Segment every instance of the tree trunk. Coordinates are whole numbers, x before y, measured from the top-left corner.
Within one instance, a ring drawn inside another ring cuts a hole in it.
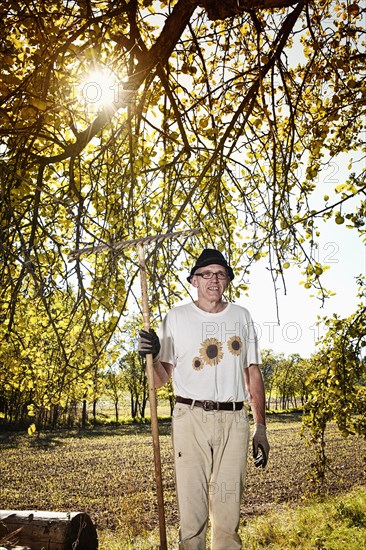
[[[140,415],[141,419],[145,419],[145,414],[147,401],[148,400],[144,399],[143,400],[140,407],[139,405]]]
[[[93,401],[93,421],[95,425],[96,423],[96,418],[97,402],[99,400],[95,399]]]
[[[137,397],[135,401],[135,399],[133,394],[131,391],[131,416],[134,421],[137,415],[138,401]]]
[[[115,418],[117,424],[119,420],[118,403],[119,402],[118,398],[115,401]]]
[[[82,413],[81,427],[84,431],[86,429],[87,419],[87,402],[85,399],[83,400]]]
[[[53,406],[52,420],[51,420],[53,428],[54,427],[56,427],[58,422],[59,416],[59,412],[60,412],[58,404],[57,404]]]
[[[267,397],[267,403],[266,407],[269,412],[271,405],[272,388],[272,386],[268,392]]]
[[[87,514],[75,512],[71,513],[38,511],[18,511],[0,510],[0,540],[16,540],[16,544],[21,545],[21,547],[28,547],[32,550],[98,550],[98,539],[96,530],[91,519]]]

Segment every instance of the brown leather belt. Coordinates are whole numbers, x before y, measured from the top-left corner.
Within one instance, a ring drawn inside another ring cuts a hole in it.
[[[240,411],[243,407],[243,402],[218,402],[207,400],[195,400],[178,396],[176,398],[176,402],[184,404],[191,405],[203,408],[206,411],[222,410],[229,411]]]

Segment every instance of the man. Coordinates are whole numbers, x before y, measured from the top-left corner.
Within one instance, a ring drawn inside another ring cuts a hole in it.
[[[168,312],[157,335],[154,331],[140,331],[139,350],[141,354],[152,353],[156,387],[163,386],[172,375],[176,403],[173,414],[173,443],[177,494],[180,519],[180,550],[204,550],[206,546],[206,532],[209,517],[211,522],[211,550],[234,550],[242,547],[238,532],[241,500],[245,479],[250,429],[244,402],[250,400],[255,426],[253,438],[253,455],[257,466],[266,467],[269,451],[265,422],[265,391],[260,367],[261,357],[252,319],[246,308],[224,301],[223,295],[234,277],[233,271],[222,254],[214,249],[205,249],[197,260],[187,280],[197,289],[197,301],[178,306]]]

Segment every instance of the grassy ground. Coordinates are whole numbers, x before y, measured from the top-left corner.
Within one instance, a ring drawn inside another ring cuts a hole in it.
[[[355,487],[351,492],[334,497],[321,500],[315,499],[311,502],[294,506],[279,506],[275,512],[256,518],[249,522],[242,532],[243,548],[254,550],[269,548],[274,550],[285,549],[297,549],[308,550],[312,549],[325,550],[363,550],[366,546],[366,487]]]
[[[260,550],[264,549],[281,550],[364,550],[366,546],[366,487],[354,487],[350,492],[336,497],[328,497],[322,500],[314,498],[306,503],[289,505],[284,504],[275,506],[275,510],[243,522],[240,532],[244,549],[249,550]],[[150,550],[159,548],[159,537],[156,532],[146,533],[127,540],[118,532],[107,531],[102,532],[100,538],[100,545],[103,550]],[[176,530],[168,526],[167,531],[168,549],[173,550],[178,550],[176,539]]]
[[[158,546],[158,517],[155,492],[152,443],[149,425],[139,425],[94,428],[83,432],[75,430],[38,433],[31,438],[22,434],[0,433],[0,500],[2,509],[31,509],[61,511],[87,511],[97,526],[101,550],[150,550]],[[241,508],[242,524],[242,536],[246,548],[322,548],[326,549],[341,548],[349,549],[364,548],[365,536],[365,518],[352,503],[360,501],[359,510],[365,509],[364,476],[363,456],[366,450],[365,441],[360,439],[343,439],[332,426],[328,434],[328,446],[331,464],[323,494],[339,499],[333,503],[317,502],[311,506],[313,495],[307,479],[313,457],[311,452],[299,435],[300,421],[298,415],[270,415],[268,419],[271,448],[270,462],[266,470],[256,470],[249,458],[248,484]],[[168,542],[170,550],[176,547],[178,519],[174,487],[170,422],[166,421],[160,424],[160,436]],[[353,533],[354,547],[347,544],[342,546],[346,531]],[[359,496],[342,497],[357,484],[361,486]]]

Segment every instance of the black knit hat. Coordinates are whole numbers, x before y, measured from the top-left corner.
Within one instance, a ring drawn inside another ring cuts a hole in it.
[[[234,276],[233,270],[228,264],[222,253],[217,250],[213,249],[204,249],[200,256],[198,258],[195,265],[192,269],[190,274],[187,278],[188,282],[191,282],[191,279],[197,269],[213,264],[221,265],[226,268],[230,280],[233,280]]]

